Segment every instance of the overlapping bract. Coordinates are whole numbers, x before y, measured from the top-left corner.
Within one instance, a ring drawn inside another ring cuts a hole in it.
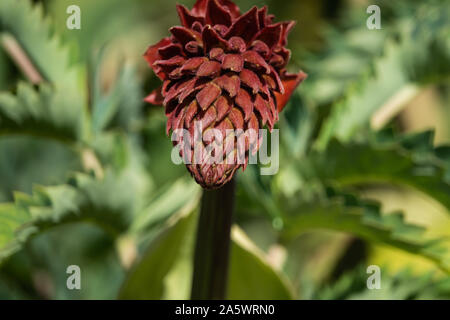
[[[238,162],[238,135],[226,136],[231,130],[240,129],[245,133],[252,129],[258,134],[260,128],[266,125],[271,131],[278,120],[278,114],[284,107],[293,91],[307,75],[302,72],[290,75],[285,69],[290,57],[290,52],[286,47],[288,34],[296,23],[292,21],[288,22],[273,23],[274,15],[267,15],[267,6],[260,9],[254,7],[242,16],[238,7],[229,0],[198,0],[191,11],[181,5],[176,6],[182,25],[170,28],[172,35],[149,47],[145,54],[146,59],[154,71],[163,82],[162,86],[147,97],[146,101],[153,104],[164,104],[168,119],[167,124],[167,132],[178,129],[185,129],[194,135],[194,123],[200,123],[203,133],[210,129],[218,129],[222,134],[224,141],[223,163],[210,163],[203,158],[186,165],[188,169],[199,184],[205,188],[217,188],[228,182],[238,168],[247,166],[249,152],[257,152],[261,141],[259,136],[250,135],[245,144],[245,163]],[[235,143],[228,149],[227,144],[230,140]],[[194,151],[194,141],[189,141],[190,147]],[[181,149],[180,154],[186,158],[187,154]],[[195,153],[191,152],[188,157],[193,158]]]

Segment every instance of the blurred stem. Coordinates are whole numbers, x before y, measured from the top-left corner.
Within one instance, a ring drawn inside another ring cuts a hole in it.
[[[230,233],[234,208],[235,188],[235,182],[233,178],[230,182],[220,189],[216,190],[204,190],[202,199],[201,208],[197,231],[197,235],[194,262],[193,283],[192,287],[191,298],[196,300],[219,299],[225,299],[227,286],[229,260],[230,242]]]
[[[38,84],[43,81],[43,77],[37,69],[33,64],[30,59],[26,53],[17,41],[12,35],[8,34],[3,34],[0,39],[2,45],[5,50],[10,56],[19,68],[29,80],[32,84]]]
[[[97,179],[103,179],[104,177],[104,171],[100,162],[98,158],[93,150],[88,148],[85,148],[81,150],[81,156],[82,164],[85,170],[88,171],[93,171]]]
[[[380,130],[382,128],[404,108],[410,100],[417,96],[421,89],[421,87],[417,85],[413,84],[409,84],[404,86],[382,106],[375,112],[371,119],[371,125],[372,129],[376,130]]]

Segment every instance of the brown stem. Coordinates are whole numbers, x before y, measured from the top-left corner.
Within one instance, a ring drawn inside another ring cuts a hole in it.
[[[20,45],[13,36],[8,34],[4,34],[1,38],[1,43],[6,51],[29,80],[31,82],[34,84],[38,84],[43,81],[43,77],[37,69],[33,64],[25,52]]]
[[[219,299],[225,299],[227,286],[229,258],[230,244],[230,233],[234,209],[235,187],[234,178],[230,182],[220,189],[216,190],[205,190],[203,194],[200,214],[197,231],[197,237],[195,250],[193,280],[191,298],[196,300]]]

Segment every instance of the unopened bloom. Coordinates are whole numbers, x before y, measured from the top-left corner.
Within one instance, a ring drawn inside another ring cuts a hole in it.
[[[181,5],[176,6],[182,25],[170,28],[171,36],[163,39],[155,45],[149,47],[144,56],[153,70],[163,82],[162,86],[150,94],[145,100],[151,104],[164,104],[167,117],[167,132],[178,129],[185,129],[194,134],[194,123],[200,123],[203,133],[210,129],[220,130],[225,141],[223,157],[228,160],[221,163],[211,163],[207,161],[192,161],[186,166],[197,182],[204,188],[217,188],[228,182],[239,168],[247,165],[249,152],[255,153],[260,145],[259,136],[251,138],[244,145],[245,162],[232,161],[238,157],[238,136],[226,134],[232,130],[240,129],[244,132],[251,130],[258,133],[266,124],[271,131],[278,120],[278,113],[283,109],[294,90],[306,76],[306,73],[290,74],[285,70],[291,54],[286,47],[288,34],[295,24],[294,21],[274,23],[274,16],[267,13],[267,6],[260,9],[254,7],[242,16],[239,9],[231,0],[198,0],[191,11]],[[195,141],[189,141],[189,148],[194,150]],[[195,157],[193,151],[188,157]],[[186,156],[185,152],[181,149],[182,156]]]

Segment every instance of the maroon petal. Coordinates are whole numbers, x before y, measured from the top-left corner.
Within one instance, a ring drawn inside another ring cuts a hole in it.
[[[180,98],[185,95],[187,90],[197,85],[196,81],[195,80],[197,79],[184,79],[186,80],[181,80],[171,87],[165,95],[164,93],[164,104],[166,107],[166,109],[170,107],[167,106],[172,102],[178,97],[178,101],[179,103],[184,101],[185,100]],[[188,96],[187,94],[186,97]]]
[[[200,106],[203,110],[207,109],[218,97],[220,95],[221,91],[220,87],[214,84],[215,83],[210,83],[198,93],[196,97],[198,102]]]
[[[215,122],[217,115],[216,109],[214,108],[208,108],[205,112],[200,115],[201,119],[201,124],[202,130],[204,130],[210,126],[213,122]]]
[[[161,40],[161,41],[154,45],[149,47],[146,51],[144,55],[144,57],[150,66],[161,80],[164,80],[164,74],[162,73],[160,68],[158,67],[153,66],[154,62],[162,58],[158,52],[161,47],[164,47],[170,44],[171,42],[170,38],[165,38]]]
[[[183,26],[187,28],[191,28],[194,22],[199,22],[203,24],[204,23],[204,19],[202,17],[198,17],[191,14],[190,12],[185,6],[177,4],[176,6],[179,17],[181,22]]]
[[[175,56],[184,56],[183,49],[182,51],[182,47],[180,44],[176,44],[172,43],[168,45],[160,48],[158,49],[158,53],[159,53],[162,59],[169,59]]]
[[[175,129],[180,128],[182,124],[181,121],[183,117],[184,113],[184,108],[180,107],[182,106],[177,106],[177,107],[170,112],[171,113],[166,113],[166,115],[168,119],[166,127],[166,134],[168,135],[170,131],[171,130]]]
[[[187,52],[192,55],[199,55],[203,52],[203,48],[202,44],[197,41],[189,41],[184,47]]]
[[[190,29],[184,27],[176,26],[177,27],[173,27],[169,30],[178,42],[179,41],[184,47],[188,42],[193,41],[198,41],[200,37],[199,36],[196,32]]]
[[[169,104],[173,102],[178,96],[180,93],[178,90],[178,85],[173,85],[175,86],[171,87],[167,94],[165,94],[163,103],[166,107],[166,112],[170,112],[169,108]]]
[[[196,78],[192,78],[192,79],[186,81],[180,85],[177,86],[177,90],[179,94],[178,97],[178,102],[180,103],[184,103],[185,99],[191,95],[195,90],[196,84]]]
[[[258,92],[263,85],[262,84],[258,76],[253,72],[247,69],[243,69],[240,74],[240,78],[242,83],[246,85],[252,89],[254,94],[258,93]]]
[[[202,64],[207,61],[207,58],[203,57],[196,57],[194,58],[188,59],[183,65],[181,68],[181,71],[191,73],[195,73]]]
[[[186,109],[184,108],[179,108],[172,117],[172,121],[171,126],[172,130],[179,129],[183,127],[183,120]]]
[[[265,59],[269,58],[270,54],[271,54],[271,50],[268,46],[267,44],[260,40],[255,40],[252,44],[252,45],[251,49],[259,54]]]
[[[238,76],[236,75],[224,75],[220,77],[214,80],[214,81],[219,87],[223,89],[229,93],[230,97],[235,97],[239,91],[240,89],[240,80]]]
[[[170,80],[164,80],[163,83],[161,90],[161,91],[163,95],[164,96],[165,96],[174,84],[175,83]]]
[[[269,109],[268,115],[268,119],[267,124],[270,131],[271,133],[274,127],[275,121],[275,120],[272,114]]]
[[[260,40],[267,44],[268,48],[272,48],[279,43],[282,36],[283,26],[280,22],[276,24],[272,25],[266,27],[259,32],[255,37],[256,40]]]
[[[266,99],[270,96],[271,92],[269,91],[271,90],[268,84],[267,85],[267,81],[262,82],[262,86],[260,90],[260,94]],[[266,75],[262,75],[262,78],[265,80],[268,76]],[[271,81],[273,81],[272,79]]]
[[[230,111],[228,118],[229,117],[232,123],[234,128],[239,129],[239,128],[243,128],[244,123],[244,119],[242,113],[239,109],[235,108],[231,108],[233,109]]]
[[[247,43],[251,41],[256,33],[259,31],[258,12],[257,7],[254,7],[246,13],[238,18],[233,24],[225,36],[225,38],[229,39],[233,36],[238,36],[244,39]]]
[[[144,100],[145,101],[151,104],[156,105],[163,105],[164,99],[164,98],[161,92],[162,87],[159,87],[151,92]]]
[[[257,145],[259,132],[259,122],[255,114],[253,112],[248,122],[247,126],[247,130],[253,130],[254,134],[250,134],[249,136],[250,140],[249,142],[251,147],[251,151],[253,155],[257,152],[258,148],[258,143]]]
[[[275,53],[280,56],[284,59],[284,64],[281,68],[281,69],[284,68],[289,61],[291,57],[291,52],[290,50],[285,48],[286,47],[281,47],[274,50],[274,54]]]
[[[221,121],[230,111],[232,107],[232,104],[228,97],[222,96],[220,96],[217,100],[215,104],[215,106],[217,110],[217,121]]]
[[[225,55],[225,56],[222,63],[222,68],[225,70],[230,70],[234,72],[241,72],[243,68],[244,62],[244,60],[241,54],[227,54],[229,55]]]
[[[266,123],[268,118],[268,109],[267,102],[258,94],[257,93],[255,100],[254,108],[257,110],[261,117],[263,127]]]
[[[228,40],[228,46],[231,51],[236,52],[243,53],[246,49],[246,44],[244,40],[240,37],[234,37],[236,36],[232,37]]]
[[[243,57],[245,62],[247,63],[252,67],[258,69],[262,68],[265,69],[265,74],[270,74],[271,70],[270,67],[264,59],[257,52],[253,51],[249,50],[251,51],[247,51],[242,55]]]
[[[207,25],[204,29],[202,33],[202,35],[204,50],[205,54],[209,53],[210,50],[215,47],[220,47],[224,49],[227,48],[228,44],[210,25]]]
[[[185,99],[202,89],[204,88],[209,81],[209,79],[204,79],[194,78],[190,80],[189,79],[189,84],[186,86],[181,94],[178,99],[180,103],[183,103]]]
[[[280,78],[276,72],[269,75],[263,75],[262,77],[264,84],[263,86],[265,87],[267,86],[268,87],[275,92],[277,92],[281,94],[284,94],[285,90],[282,82]]]
[[[207,4],[208,0],[197,0],[191,11],[191,14],[198,16],[205,16],[206,12]]]
[[[259,25],[260,29],[263,29],[266,25],[266,18],[268,9],[267,6],[264,6],[264,7],[258,10]]]
[[[232,22],[232,18],[230,12],[221,5],[219,4],[217,0],[209,0],[207,4],[206,15],[206,23],[208,24],[215,25],[219,24],[220,25],[224,25],[228,27],[230,26]]]
[[[284,88],[285,88],[285,93],[283,94],[275,93],[275,95],[277,103],[277,108],[278,112],[281,112],[287,103],[294,91],[297,87],[307,76],[303,71],[301,71],[297,74],[285,74],[282,80]]]
[[[275,79],[267,75],[262,75],[262,78],[264,82],[264,86],[266,86],[271,90],[276,90],[277,86]]]
[[[277,109],[276,104],[272,96],[269,96],[269,99],[268,104],[270,112],[269,111],[270,116],[269,117],[269,123],[271,128],[273,128],[273,126],[278,119],[278,113]]]
[[[188,127],[192,124],[191,123],[198,111],[199,110],[197,101],[194,99],[189,105],[186,110],[185,114],[184,123],[185,126]]]
[[[212,49],[211,50],[209,53],[210,58],[217,61],[222,62],[224,57],[224,50],[221,48],[217,47]]]
[[[275,19],[275,16],[272,14],[270,14],[266,16],[266,25],[268,25],[272,24],[274,19]]]
[[[276,80],[275,81],[276,87],[274,88],[273,89],[283,94],[285,93],[285,89],[283,83],[280,78],[279,74],[273,67],[269,67],[271,68],[271,72],[269,76],[273,78],[272,79]]]
[[[278,69],[278,70],[283,68],[285,66],[285,62],[284,58],[280,55],[276,54],[273,54],[269,62],[274,68]]]
[[[296,22],[294,21],[290,21],[288,22],[284,22],[282,23],[283,27],[282,34],[280,40],[279,45],[283,47],[287,45],[287,39],[288,35],[292,29],[293,29],[296,24]]]
[[[165,38],[161,40],[161,41],[154,45],[150,46],[149,47],[146,51],[144,55],[144,57],[147,61],[149,63],[150,67],[153,67],[154,62],[161,59],[161,57],[159,53],[159,49],[163,47],[165,47],[171,44],[171,42],[170,38]]]
[[[167,60],[158,60],[154,62],[154,66],[155,66],[159,67],[166,72],[170,72],[175,69],[175,68],[180,66],[184,63],[185,59],[183,57],[179,56],[176,56],[172,58]]]
[[[194,22],[191,28],[193,30],[198,33],[201,33],[203,29],[203,24],[197,21],[195,22]]]
[[[213,26],[213,29],[223,38],[226,33],[227,32],[229,28],[225,25],[219,24],[217,24]]]
[[[220,74],[221,68],[221,64],[215,61],[205,61],[200,67],[197,71],[197,76],[202,77],[214,77]]]
[[[231,15],[234,19],[237,18],[241,15],[239,7],[234,3],[230,0],[219,0],[219,2],[221,5],[226,7],[229,11]]]
[[[227,131],[234,130],[233,126],[231,122],[228,118],[224,118],[216,127],[216,129],[220,130],[221,133],[223,138],[227,137]],[[225,152],[226,155],[229,152]],[[231,107],[230,110],[228,111],[231,111]],[[234,143],[234,140],[233,141]]]
[[[245,121],[248,121],[253,111],[253,104],[251,98],[249,94],[245,89],[241,89],[238,94],[236,98],[236,104],[240,106],[243,110],[245,115]]]
[[[182,72],[181,67],[179,67],[173,70],[173,71],[169,73],[169,78],[173,80],[177,80],[182,78],[183,77],[183,73]]]

